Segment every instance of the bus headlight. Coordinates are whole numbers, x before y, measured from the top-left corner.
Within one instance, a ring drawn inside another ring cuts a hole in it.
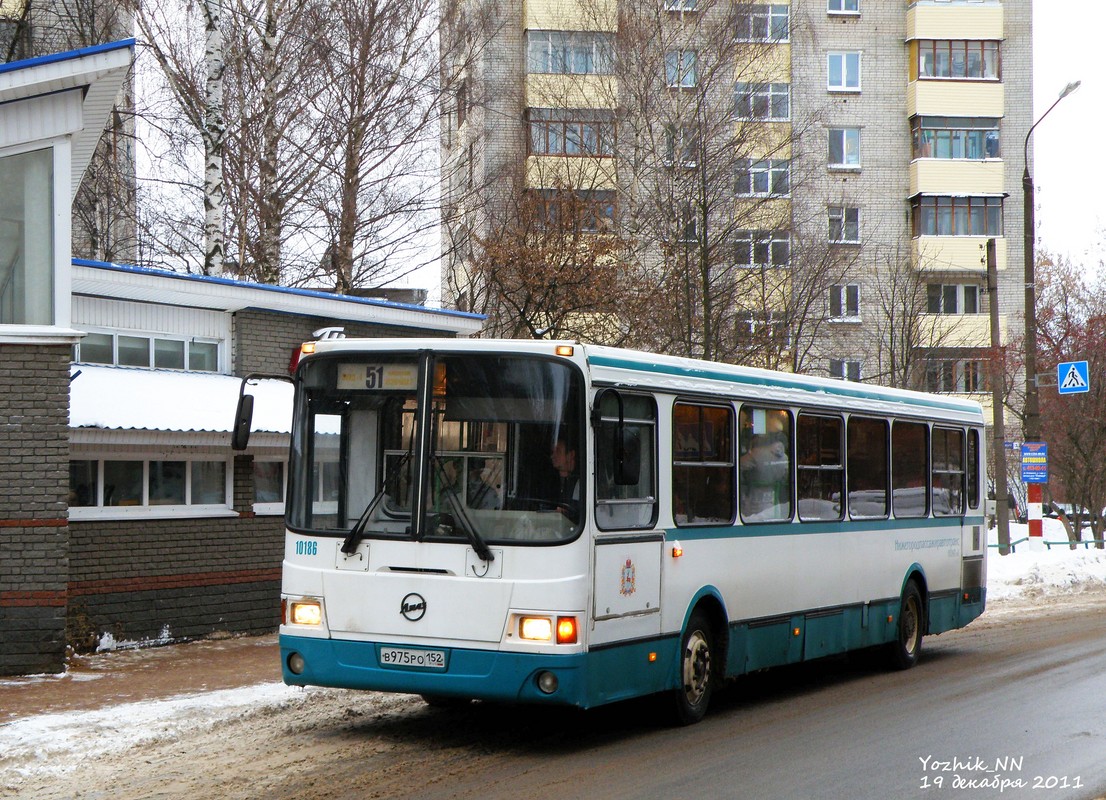
[[[317,601],[305,600],[290,602],[288,620],[290,624],[314,626],[318,626],[322,624],[322,612],[321,603]]]
[[[553,624],[551,619],[546,617],[521,617],[519,621],[519,634],[522,639],[537,641],[551,641],[553,634]]]

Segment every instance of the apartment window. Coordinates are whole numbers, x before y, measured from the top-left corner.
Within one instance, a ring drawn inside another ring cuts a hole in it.
[[[663,7],[665,11],[676,12],[693,12],[697,10],[697,0],[663,0]]]
[[[790,326],[786,316],[780,313],[748,310],[735,312],[737,339],[750,343],[757,347],[784,350],[791,347]]]
[[[684,203],[680,209],[675,220],[677,241],[687,244],[698,242],[698,226],[699,214],[697,209],[690,203]]]
[[[564,109],[532,108],[528,110],[529,128],[529,152],[533,155],[545,155],[595,157],[613,157],[615,150],[615,124],[613,111],[597,109]]]
[[[927,312],[931,314],[977,314],[981,312],[980,295],[981,287],[975,284],[927,284]]]
[[[537,222],[544,228],[558,228],[588,232],[597,232],[607,230],[613,226],[616,210],[615,192],[608,190],[563,191],[554,189],[530,190],[530,195],[534,203]]]
[[[829,239],[830,243],[859,243],[860,239],[859,232],[859,208],[839,205],[830,205],[828,209]]]
[[[789,37],[789,6],[785,4],[743,4],[735,7],[735,38],[740,41],[787,41]]]
[[[830,287],[830,318],[838,320],[846,319],[853,320],[859,320],[860,315],[859,308],[859,285],[855,284],[835,285]]]
[[[827,54],[827,88],[831,91],[860,91],[861,85],[860,80],[861,58],[860,52],[852,51],[848,52],[832,52]]]
[[[528,72],[542,74],[611,74],[613,67],[613,50],[611,33],[572,31],[527,31]]]
[[[735,234],[735,265],[742,268],[767,267],[786,267],[790,265],[790,235],[788,231],[738,230]]]
[[[670,125],[665,128],[666,162],[669,166],[677,165],[687,167],[694,167],[698,160],[698,133],[696,128],[691,126],[682,126]]]
[[[970,235],[975,236],[1002,236],[1002,197],[949,197],[921,196],[912,200],[913,236],[933,235],[948,236]]]
[[[932,40],[917,40],[918,62],[918,75],[920,79],[935,78],[952,78],[986,80],[1000,80],[1000,54],[998,41]]]
[[[210,340],[178,338],[165,336],[99,332],[90,332],[74,347],[73,360],[78,363],[103,364],[118,366],[204,372],[216,372],[219,368],[219,342]]]
[[[921,116],[911,119],[913,151],[913,158],[974,159],[1000,158],[999,120],[992,118],[974,118]]]
[[[0,218],[0,325],[55,325],[53,174],[53,148],[47,148],[0,158],[0,182],[4,195]]]
[[[856,382],[861,382],[861,360],[830,359],[830,364],[829,373],[831,378],[846,380]]]
[[[735,193],[740,196],[787,196],[790,191],[790,161],[783,159],[769,159],[763,160],[737,159]]]
[[[828,0],[827,11],[832,14],[834,13],[843,14],[859,14],[859,0]]]
[[[828,166],[835,168],[851,168],[860,166],[860,129],[853,127],[845,128],[830,128],[828,132]]]
[[[673,50],[666,53],[665,67],[666,71],[666,83],[669,88],[694,88],[697,84],[697,50]]]
[[[927,363],[925,376],[926,390],[930,392],[943,393],[980,393],[986,391],[985,379],[986,373],[984,361],[967,359],[965,360],[935,360]]]
[[[756,120],[787,121],[790,117],[790,85],[786,83],[757,83],[737,82],[735,86],[735,105],[734,116],[739,119]]]
[[[146,459],[80,459],[70,461],[70,509],[77,509],[77,516],[163,516],[167,514],[187,516],[197,513],[224,512],[229,511],[228,462],[224,460]]]

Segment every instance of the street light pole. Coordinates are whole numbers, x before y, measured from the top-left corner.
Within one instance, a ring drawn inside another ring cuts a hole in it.
[[[1029,129],[1025,137],[1023,152],[1024,166],[1022,181],[1024,214],[1023,227],[1024,285],[1025,357],[1025,372],[1026,380],[1024,410],[1024,433],[1026,442],[1037,442],[1041,435],[1038,385],[1036,364],[1037,356],[1035,278],[1035,231],[1034,184],[1029,169],[1028,152],[1029,142],[1033,131],[1064,98],[1079,88],[1081,80],[1067,84],[1053,103]],[[1042,483],[1031,483],[1027,486],[1029,519],[1029,535],[1041,537],[1042,533]]]

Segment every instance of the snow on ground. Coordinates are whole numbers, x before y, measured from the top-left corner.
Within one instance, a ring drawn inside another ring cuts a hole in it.
[[[193,731],[210,728],[230,720],[308,701],[313,693],[330,690],[300,689],[276,683],[264,683],[243,688],[182,695],[164,700],[131,702],[97,710],[38,715],[0,724],[0,788],[12,787],[29,776],[60,774],[78,768],[81,761],[126,751],[136,746],[157,741],[179,739]],[[1054,545],[1050,548],[1026,542],[1026,525],[1011,525],[1011,536],[1016,552],[1001,557],[993,547],[988,552],[988,613],[1002,613],[1003,607],[1017,606],[1019,615],[1034,607],[1032,601],[1046,597],[1055,602],[1076,601],[1082,592],[1106,587],[1106,551]],[[1063,526],[1053,520],[1044,520],[1044,541],[1066,542]],[[996,530],[989,533],[991,544],[998,543]]]

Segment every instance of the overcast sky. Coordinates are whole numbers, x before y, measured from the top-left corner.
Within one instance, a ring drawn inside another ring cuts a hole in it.
[[[1095,0],[1034,0],[1034,120],[1046,111],[1069,82],[1081,80],[1081,87],[1063,100],[1034,132],[1031,142],[1035,157],[1032,173],[1037,188],[1037,220],[1041,246],[1053,252],[1066,253],[1077,263],[1098,264],[1106,227],[1106,203],[1102,197],[1106,181],[1106,157],[1100,149],[1106,115],[1106,64],[1103,60],[1101,34],[1106,24],[1106,4]],[[1022,203],[1021,185],[1007,187],[1011,202]],[[1022,143],[1002,143],[1008,155],[1010,146],[1020,147]]]

